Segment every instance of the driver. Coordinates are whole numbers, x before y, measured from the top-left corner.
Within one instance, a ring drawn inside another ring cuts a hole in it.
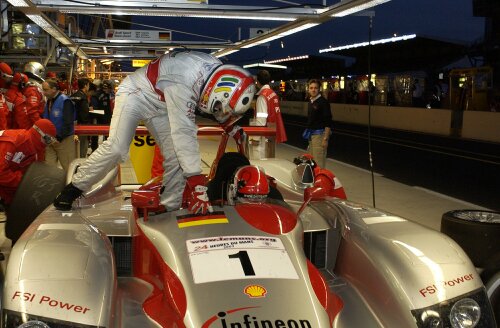
[[[250,107],[255,91],[254,81],[250,73],[238,66],[224,65],[215,57],[206,53],[185,51],[166,54],[156,59],[127,77],[120,85],[116,94],[114,111],[111,121],[109,137],[78,169],[71,181],[55,199],[54,204],[57,209],[70,210],[75,199],[101,179],[115,166],[127,157],[130,145],[139,122],[143,122],[160,146],[163,159],[163,183],[165,187],[161,195],[161,202],[167,211],[176,210],[181,207],[183,191],[187,189],[188,196],[187,207],[194,213],[205,213],[211,209],[206,190],[206,178],[201,173],[201,162],[195,120],[195,111],[196,107],[206,113],[213,114],[219,123],[224,124],[233,116],[242,114]]]
[[[3,204],[8,205],[11,203],[18,186],[21,181],[23,175],[31,163],[35,161],[43,161],[46,146],[55,141],[56,129],[52,122],[46,119],[39,119],[29,130],[19,129],[4,130],[0,131],[0,155],[2,160],[0,163],[0,197]]]
[[[270,192],[270,186],[266,175],[263,169],[254,165],[248,165],[241,167],[235,172],[232,183],[228,187],[228,200],[229,204],[234,204],[234,201],[246,203],[257,203],[264,202],[267,198]]]

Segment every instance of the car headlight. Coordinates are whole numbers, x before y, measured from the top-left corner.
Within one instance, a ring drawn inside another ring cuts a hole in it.
[[[105,328],[100,326],[81,324],[73,322],[60,320],[52,318],[43,317],[41,316],[4,309],[2,312],[2,328]]]
[[[424,308],[411,310],[418,328],[492,328],[496,327],[495,321],[492,308],[490,304],[484,288],[480,288],[455,298],[446,300],[442,302]]]
[[[453,328],[471,328],[476,326],[480,319],[481,315],[481,309],[477,302],[470,298],[465,298],[460,300],[454,304],[450,312],[450,321]]]
[[[17,328],[50,328],[48,325],[43,322],[36,320],[32,320],[22,324]]]

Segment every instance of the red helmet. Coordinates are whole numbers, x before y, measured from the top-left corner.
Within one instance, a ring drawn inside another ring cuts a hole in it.
[[[13,75],[13,71],[11,67],[6,63],[4,62],[0,62],[0,70],[1,78],[5,80],[9,80],[12,79]]]
[[[16,86],[19,85],[22,87],[28,82],[28,78],[27,75],[19,72],[14,74],[11,84]]]
[[[198,106],[202,111],[213,115],[219,123],[223,123],[232,115],[237,115],[242,114],[248,110],[250,106],[256,91],[252,75],[246,70],[234,65],[222,65],[213,72],[209,78],[201,94]]]
[[[231,198],[236,198],[241,201],[257,202],[261,201],[267,197],[270,191],[269,183],[266,175],[263,169],[254,165],[249,165],[241,167],[237,170],[234,176],[232,185],[227,195]]]
[[[57,77],[55,72],[51,71],[50,71],[46,73],[46,78],[51,78],[56,79]]]
[[[48,145],[55,141],[56,133],[57,135],[56,129],[54,125],[50,120],[46,119],[38,119],[33,126],[33,129],[39,133],[44,144]]]

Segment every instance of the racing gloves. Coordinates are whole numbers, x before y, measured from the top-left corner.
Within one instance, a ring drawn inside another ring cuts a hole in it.
[[[187,201],[188,210],[195,214],[199,213],[201,214],[205,214],[208,212],[213,212],[213,209],[208,197],[207,192],[208,188],[206,186],[207,181],[205,175],[196,175],[187,178],[186,186],[188,193],[188,203]]]
[[[56,198],[54,201],[54,205],[56,209],[64,211],[68,211],[72,209],[72,204],[77,198],[81,196],[83,192],[72,184],[73,183],[68,183],[70,184],[66,185]]]

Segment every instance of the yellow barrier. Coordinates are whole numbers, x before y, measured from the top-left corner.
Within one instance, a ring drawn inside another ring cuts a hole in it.
[[[148,135],[136,135],[133,140],[130,147],[130,159],[132,164],[139,184],[143,184],[150,180],[151,176],[151,169],[154,153],[155,142],[154,138]]]

